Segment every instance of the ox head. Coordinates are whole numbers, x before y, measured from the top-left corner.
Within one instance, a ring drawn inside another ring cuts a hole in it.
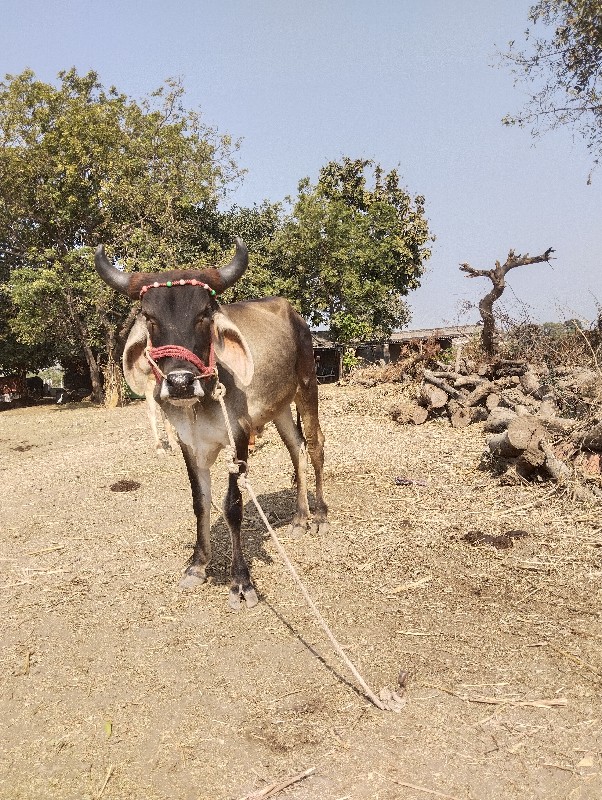
[[[95,256],[95,266],[102,279],[110,286],[133,299],[140,298],[143,322],[137,326],[134,338],[130,337],[124,358],[125,373],[135,371],[135,361],[144,358],[147,345],[151,348],[150,353],[159,368],[155,373],[160,386],[160,396],[162,400],[183,404],[195,402],[205,394],[204,386],[212,379],[212,366],[216,360],[226,366],[244,386],[248,385],[253,375],[253,360],[247,344],[241,332],[220,309],[216,297],[242,276],[248,266],[248,251],[241,239],[236,237],[236,254],[225,267],[200,270],[172,270],[160,273],[124,273],[112,265],[105,255],[103,244],[98,246]]]

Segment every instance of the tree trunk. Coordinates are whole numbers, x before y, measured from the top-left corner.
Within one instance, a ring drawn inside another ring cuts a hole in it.
[[[494,286],[491,290],[479,303],[479,309],[483,323],[483,328],[481,336],[482,346],[487,356],[491,358],[495,355],[495,320],[493,310],[493,304],[502,294],[505,288],[505,275],[509,270],[523,265],[539,263],[543,261],[548,262],[553,249],[549,247],[544,254],[534,257],[516,255],[511,249],[504,265],[497,261],[494,269],[486,270],[478,270],[465,263],[460,265],[460,269],[470,277],[488,277]]]
[[[77,312],[74,301],[69,289],[66,287],[64,296],[68,311],[73,323],[89,368],[92,387],[92,397],[94,402],[99,404],[103,402],[103,392],[101,375],[99,367],[93,352],[89,344],[89,333],[86,325]]]
[[[505,283],[502,276],[500,283],[494,285],[493,289],[479,302],[479,310],[483,323],[483,327],[481,335],[482,346],[486,355],[491,358],[495,355],[495,319],[493,311],[493,304],[502,294],[505,287]]]

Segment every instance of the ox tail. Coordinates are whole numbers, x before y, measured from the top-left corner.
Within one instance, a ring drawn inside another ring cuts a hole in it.
[[[301,415],[298,407],[296,407],[297,416],[296,421],[296,426],[303,443],[304,448],[306,445],[306,441],[303,430],[302,421]],[[291,484],[293,488],[297,485],[297,475],[294,470],[292,477]]]

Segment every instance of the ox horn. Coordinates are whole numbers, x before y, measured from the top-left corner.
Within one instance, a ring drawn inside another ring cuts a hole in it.
[[[128,295],[129,285],[131,276],[116,268],[107,258],[104,249],[104,245],[100,244],[96,249],[95,254],[95,267],[101,278],[111,287],[124,294]]]
[[[247,268],[248,264],[248,249],[240,237],[234,237],[236,247],[236,251],[230,263],[222,267],[217,270],[223,283],[224,290],[233,285],[243,274]]]

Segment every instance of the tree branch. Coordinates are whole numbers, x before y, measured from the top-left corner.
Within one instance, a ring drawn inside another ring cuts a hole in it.
[[[544,262],[550,263],[551,254],[555,251],[550,247],[542,254],[531,258],[528,253],[524,255],[515,255],[514,250],[510,250],[506,261],[502,266],[498,260],[494,269],[487,270],[475,269],[467,263],[460,264],[460,270],[466,272],[468,277],[487,277],[493,280],[496,275],[504,276],[509,270],[519,266]]]
[[[461,263],[460,266],[460,270],[466,272],[469,277],[490,277],[491,270],[478,270],[474,268],[467,263]]]
[[[543,254],[533,257],[528,254],[517,256],[511,248],[504,264],[496,260],[494,269],[486,270],[478,270],[466,263],[460,264],[460,270],[466,273],[468,277],[486,277],[490,279],[493,285],[491,290],[479,301],[479,310],[483,322],[482,339],[483,348],[488,356],[493,356],[495,351],[494,339],[495,331],[495,321],[493,306],[495,302],[502,294],[504,290],[506,273],[511,269],[521,266],[544,262],[548,263],[554,250],[550,247]]]
[[[529,254],[515,256],[513,249],[509,251],[508,257],[505,263],[501,268],[504,274],[511,269],[520,266],[544,262],[549,263],[550,258],[554,250],[550,246],[543,254],[534,257],[530,257]]]

